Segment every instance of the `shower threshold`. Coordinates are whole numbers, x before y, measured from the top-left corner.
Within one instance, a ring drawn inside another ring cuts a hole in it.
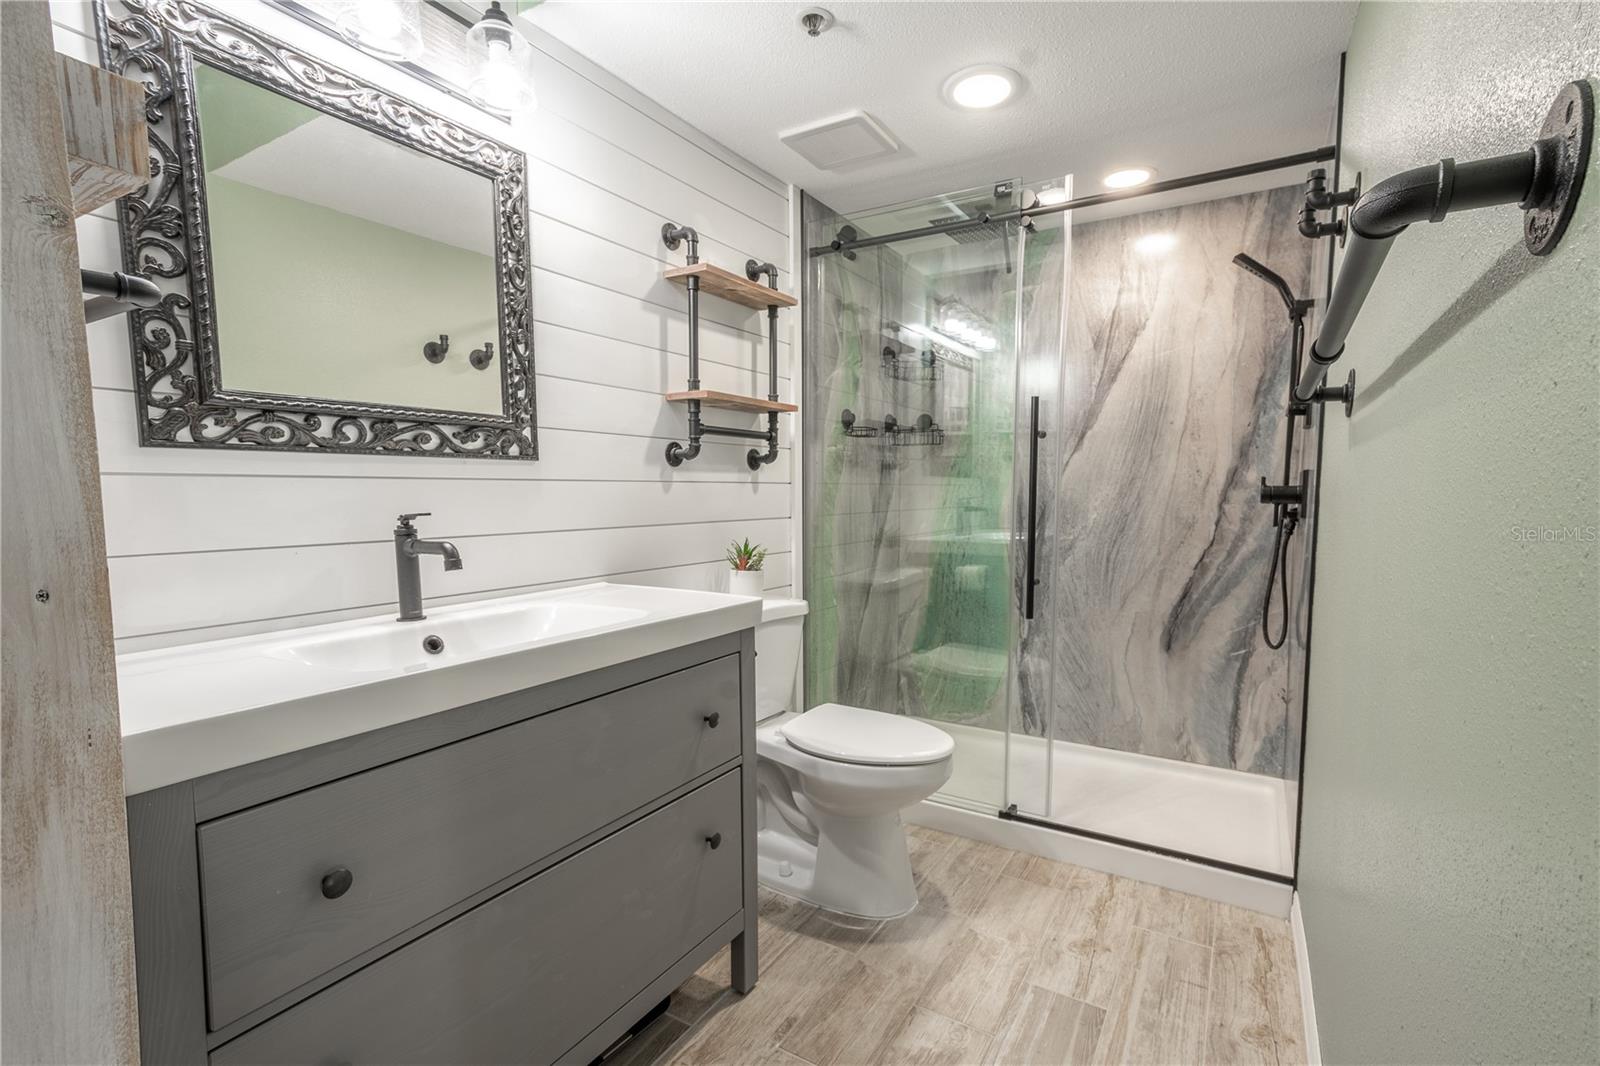
[[[1050,742],[1049,759],[1044,738],[1011,735],[1009,792],[1003,776],[1007,761],[1005,734],[992,730],[935,721],[957,740],[954,773],[939,798],[970,809],[979,801],[1008,818],[1117,845],[1130,846],[1247,875],[1286,882],[1293,876],[1292,828],[1295,806],[1294,785],[1283,779],[1061,741]]]

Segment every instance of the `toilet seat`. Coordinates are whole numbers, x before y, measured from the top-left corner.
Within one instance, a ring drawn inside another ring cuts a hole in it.
[[[826,703],[785,721],[778,731],[789,744],[801,751],[822,759],[865,766],[921,766],[940,762],[952,756],[954,743],[950,735],[935,727],[907,717],[846,705]]]

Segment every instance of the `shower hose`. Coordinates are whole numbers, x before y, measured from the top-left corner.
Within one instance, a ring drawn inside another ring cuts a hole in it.
[[[1287,558],[1289,546],[1298,521],[1298,514],[1293,508],[1286,508],[1278,525],[1271,566],[1262,607],[1262,635],[1268,647],[1274,650],[1280,649],[1286,641],[1289,623],[1289,585]],[[1281,587],[1282,609],[1282,621],[1276,641],[1271,634],[1270,614],[1274,583]]]

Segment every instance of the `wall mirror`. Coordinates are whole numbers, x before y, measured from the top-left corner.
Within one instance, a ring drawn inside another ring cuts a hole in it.
[[[159,306],[129,314],[141,444],[533,459],[537,454],[530,322],[524,154],[358,79],[213,10],[184,0],[97,0],[96,11],[103,62],[109,69],[146,82],[153,166],[151,186],[119,203],[124,269],[154,277],[165,293]]]

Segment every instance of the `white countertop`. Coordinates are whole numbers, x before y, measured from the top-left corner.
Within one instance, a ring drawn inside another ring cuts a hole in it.
[[[704,592],[599,583],[579,587],[430,609],[425,620],[400,623],[392,615],[118,656],[125,792],[131,795],[631,660],[757,625],[761,617],[760,599]],[[444,638],[444,651],[428,655],[421,642],[432,633]]]

